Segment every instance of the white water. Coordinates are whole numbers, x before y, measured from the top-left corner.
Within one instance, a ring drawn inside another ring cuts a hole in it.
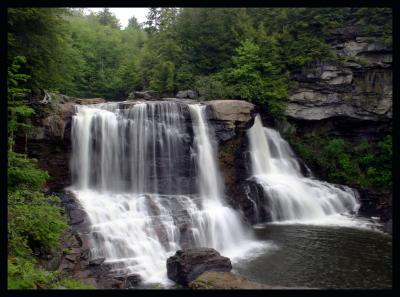
[[[356,192],[349,188],[344,186],[339,187],[325,182],[303,176],[295,156],[289,145],[280,135],[277,131],[264,127],[263,126],[259,115],[257,115],[254,124],[248,132],[250,142],[251,160],[253,177],[262,187],[267,197],[266,204],[261,206],[268,210],[273,221],[302,222],[320,222],[320,223],[337,221],[337,214],[356,212],[359,206],[356,196]],[[338,216],[344,220],[345,216]]]
[[[73,182],[72,190],[87,213],[91,224],[92,243],[94,247],[91,251],[92,258],[104,257],[113,267],[114,273],[139,273],[146,282],[169,283],[166,274],[166,259],[176,251],[184,247],[213,247],[223,255],[236,258],[244,255],[246,251],[261,245],[251,240],[251,231],[246,229],[238,214],[225,204],[223,194],[223,183],[219,174],[207,124],[200,106],[189,106],[195,137],[195,148],[192,145],[183,114],[190,112],[187,105],[170,102],[147,102],[120,110],[118,103],[86,106],[79,106],[72,125],[72,141],[73,149],[71,163]],[[190,182],[191,156],[194,152],[198,191],[194,194]]]
[[[216,154],[211,143],[212,137],[205,119],[204,118],[204,110],[205,106],[195,105],[190,105],[190,111],[192,116],[197,158],[198,172],[198,187],[200,190],[200,195],[204,212],[206,217],[205,224],[207,238],[198,242],[199,246],[210,246],[219,251],[223,251],[223,255],[233,258],[243,255],[246,251],[260,245],[252,240],[251,232],[245,228],[238,214],[231,208],[226,205],[223,196],[223,183],[217,165],[215,158]]]

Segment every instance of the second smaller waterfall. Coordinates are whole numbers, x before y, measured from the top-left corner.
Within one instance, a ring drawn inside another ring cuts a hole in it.
[[[205,106],[197,105],[190,105],[190,111],[193,121],[193,127],[195,138],[197,172],[198,185],[204,217],[203,228],[205,237],[200,237],[197,246],[212,247],[229,257],[234,257],[245,254],[245,250],[251,249],[262,245],[252,240],[251,231],[243,225],[239,214],[225,203],[224,198],[224,193],[223,182],[218,169],[215,152],[212,144],[213,140],[213,133],[211,133],[204,114]]]
[[[355,192],[351,188],[343,186],[338,186],[314,179],[308,178],[303,176],[295,156],[289,145],[280,135],[277,131],[264,127],[263,126],[259,115],[257,115],[253,126],[248,132],[250,144],[251,161],[253,178],[263,188],[266,198],[261,207],[270,215],[272,221],[305,220],[322,219],[335,214],[348,213],[357,211],[359,207]]]

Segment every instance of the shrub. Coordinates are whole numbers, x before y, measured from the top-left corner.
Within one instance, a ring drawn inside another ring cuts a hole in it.
[[[292,135],[287,136],[289,141],[298,155],[313,167],[325,178],[333,182],[347,184],[354,186],[365,187],[370,187],[382,189],[390,189],[392,185],[392,139],[390,135],[385,136],[383,139],[375,144],[371,144],[364,140],[357,144],[351,142],[343,139],[324,136],[316,134],[309,134],[300,138]]]

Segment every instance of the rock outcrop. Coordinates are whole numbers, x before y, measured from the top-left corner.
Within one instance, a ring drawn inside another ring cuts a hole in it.
[[[240,100],[211,100],[204,103],[211,108],[211,112],[208,115],[208,119],[212,121],[219,121],[225,124],[229,128],[233,129],[237,127],[238,128],[245,128],[250,120],[252,119],[253,112],[255,108],[254,104],[246,101]]]
[[[224,179],[226,191],[226,198],[233,208],[240,209],[244,212],[246,218],[252,223],[252,202],[248,200],[246,192],[245,183],[246,179],[250,176],[250,171],[248,167],[250,163],[248,148],[248,142],[246,134],[247,129],[252,126],[257,111],[255,104],[240,100],[214,100],[205,102],[207,106],[207,116],[209,121],[212,126],[219,145],[218,152],[218,160],[222,175]]]
[[[392,193],[388,191],[381,191],[370,189],[359,189],[358,191],[360,195],[360,201],[361,205],[359,210],[359,214],[368,217],[375,216],[379,217],[381,221],[385,222],[389,221],[392,217]]]
[[[392,116],[392,48],[385,45],[375,38],[358,36],[355,30],[353,34],[343,33],[336,36],[330,40],[331,45],[336,51],[338,59],[334,62],[313,63],[291,73],[292,88],[287,111],[289,117],[299,120],[321,120],[336,117],[346,117],[359,120],[378,121],[390,120]]]
[[[146,91],[137,91],[133,92],[128,95],[128,99],[135,99],[152,100],[156,100],[160,98],[158,92],[152,90],[148,90]]]
[[[189,283],[188,287],[192,289],[265,289],[283,289],[287,290],[294,289],[313,289],[315,288],[301,287],[287,287],[273,286],[265,284],[254,282],[242,276],[229,272],[223,272],[207,271],[201,275],[193,281]]]
[[[192,248],[194,249],[179,250],[171,257],[167,259],[167,274],[170,279],[181,285],[186,286],[204,272],[207,271],[212,271],[229,272],[232,268],[231,262],[229,258],[221,256],[217,251],[211,248]]]
[[[183,99],[187,99],[185,98],[192,99],[197,99],[198,97],[198,95],[196,91],[190,90],[184,90],[182,91],[178,91],[176,95],[176,98]]]

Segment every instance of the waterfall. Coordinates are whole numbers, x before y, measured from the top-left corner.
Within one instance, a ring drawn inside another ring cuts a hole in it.
[[[273,221],[289,221],[320,220],[336,214],[350,213],[358,210],[359,204],[356,197],[356,193],[349,187],[332,185],[332,184],[303,176],[295,155],[288,144],[280,135],[277,131],[263,126],[259,115],[257,115],[253,126],[249,129],[248,134],[250,145],[251,162],[253,178],[262,188],[266,197],[260,207],[265,209],[269,214]]]
[[[190,111],[192,116],[196,148],[198,171],[198,186],[205,216],[205,220],[207,240],[199,241],[199,245],[204,246],[208,245],[218,250],[223,250],[225,255],[233,257],[243,248],[244,243],[250,244],[249,230],[245,230],[238,214],[224,203],[223,194],[223,183],[217,165],[215,158],[216,153],[213,148],[212,141],[215,145],[212,135],[204,117],[205,106],[195,105],[190,105]]]
[[[73,183],[71,189],[86,212],[90,221],[90,232],[92,244],[91,258],[104,257],[114,273],[119,274],[137,273],[141,275],[145,282],[168,283],[166,275],[166,259],[177,250],[186,247],[213,247],[224,255],[232,257],[243,254],[250,248],[255,246],[239,215],[224,203],[223,184],[218,169],[212,144],[213,140],[201,107],[197,105],[189,105],[176,102],[143,102],[132,105],[120,103],[110,103],[85,106],[78,106],[73,118],[71,135],[72,141],[71,173]]]

